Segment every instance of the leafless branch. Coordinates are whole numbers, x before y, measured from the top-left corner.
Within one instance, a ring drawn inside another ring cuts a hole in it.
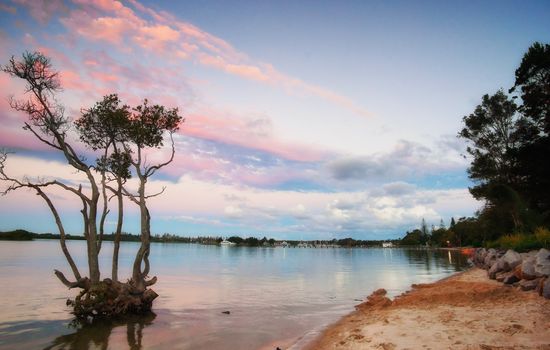
[[[151,176],[157,171],[163,167],[169,164],[173,161],[175,153],[175,144],[173,138],[173,132],[169,133],[171,144],[171,155],[169,159],[165,162],[149,167],[145,169],[145,176],[147,177]]]
[[[154,194],[145,196],[143,197],[146,199],[152,198],[160,195],[165,192],[166,186],[163,186],[162,190]]]

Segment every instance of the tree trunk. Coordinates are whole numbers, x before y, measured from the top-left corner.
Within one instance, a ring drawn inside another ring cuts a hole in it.
[[[39,187],[35,187],[36,190],[41,197],[45,200],[49,207],[55,219],[60,235],[60,245],[63,252],[70,266],[74,276],[77,282],[82,279],[79,271],[66,246],[65,239],[65,231],[61,220],[57,211],[55,207],[49,198]]]
[[[92,198],[89,205],[88,224],[87,222],[88,230],[87,248],[88,258],[88,262],[90,275],[90,279],[92,284],[98,284],[100,280],[100,273],[98,259],[97,231],[97,209],[99,194],[96,184],[92,184]]]
[[[134,282],[135,286],[138,291],[144,291],[146,288],[145,278],[141,268],[142,263],[149,252],[150,246],[150,219],[148,210],[146,205],[145,190],[145,186],[146,178],[139,174],[140,184],[138,192],[139,194],[140,219],[141,229],[141,245],[136,255],[133,266],[132,278]],[[150,267],[146,266],[147,271]],[[146,265],[149,265],[147,259]]]
[[[123,222],[123,205],[122,184],[122,180],[119,178],[117,178],[117,184],[118,186],[116,195],[118,203],[118,217],[116,230],[114,240],[113,254],[112,261],[112,280],[116,282],[118,279],[118,260],[119,252]]]
[[[101,189],[103,206],[100,221],[98,243],[98,249],[97,247],[98,254],[101,250],[104,233],[104,227],[107,216],[109,213],[108,205],[108,201],[106,185],[106,175],[103,169],[101,176]]]

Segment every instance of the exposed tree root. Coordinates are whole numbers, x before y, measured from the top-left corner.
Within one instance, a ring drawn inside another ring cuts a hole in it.
[[[82,290],[74,300],[68,299],[66,304],[73,307],[73,313],[77,318],[86,319],[93,318],[91,319],[108,318],[128,314],[142,314],[151,311],[153,301],[159,295],[151,289],[146,289],[142,291],[136,289],[131,280],[127,283],[115,282],[108,278],[96,284]]]

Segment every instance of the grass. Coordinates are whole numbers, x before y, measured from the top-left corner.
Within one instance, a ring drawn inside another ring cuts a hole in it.
[[[538,227],[533,234],[527,234],[519,233],[503,236],[495,241],[490,242],[487,246],[491,248],[511,249],[520,252],[522,252],[542,248],[550,248],[550,231],[546,228]]]

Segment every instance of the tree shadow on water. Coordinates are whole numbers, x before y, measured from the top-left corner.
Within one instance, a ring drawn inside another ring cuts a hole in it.
[[[156,317],[156,313],[150,312],[142,315],[131,315],[121,318],[97,320],[90,323],[83,323],[76,320],[72,321],[69,327],[77,329],[74,333],[60,336],[54,339],[50,345],[44,348],[44,350],[65,349],[69,350],[86,349],[92,348],[105,350],[109,348],[109,343],[112,332],[115,328],[126,326],[126,336],[129,349],[136,350],[142,349],[143,329],[151,325]]]

